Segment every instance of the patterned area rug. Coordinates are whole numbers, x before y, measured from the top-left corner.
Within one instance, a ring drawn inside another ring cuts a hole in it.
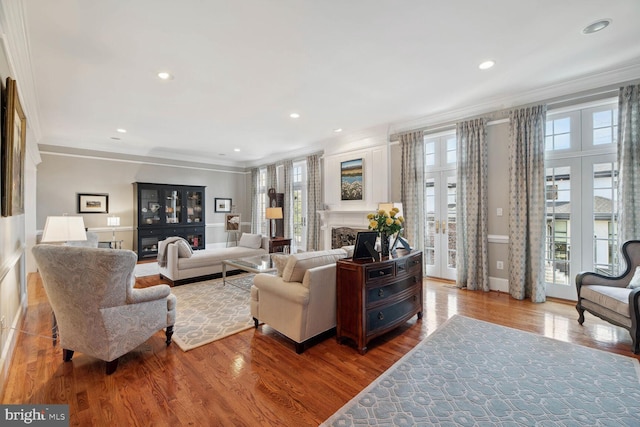
[[[638,360],[455,315],[390,368],[375,381],[322,424],[326,426],[348,426],[352,425],[375,426],[531,426],[535,425],[554,426],[636,426],[640,425],[640,381]]]
[[[157,262],[148,262],[146,263],[136,264],[134,271],[134,277],[143,277],[148,276],[155,275],[159,274],[159,268]]]
[[[254,274],[243,274],[227,278],[227,284],[223,285],[222,279],[218,279],[176,286],[172,288],[172,293],[177,297],[177,309],[173,340],[182,350],[186,351],[253,327],[254,323],[250,313],[250,289]]]

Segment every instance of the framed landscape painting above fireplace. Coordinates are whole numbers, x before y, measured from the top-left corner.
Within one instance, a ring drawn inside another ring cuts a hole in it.
[[[348,200],[363,200],[363,158],[341,162],[340,171],[341,175],[340,179],[341,189],[341,200],[345,201]]]

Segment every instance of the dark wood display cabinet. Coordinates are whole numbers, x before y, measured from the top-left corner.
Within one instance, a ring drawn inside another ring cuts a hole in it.
[[[365,354],[370,340],[395,328],[416,315],[421,319],[423,312],[422,252],[398,250],[396,257],[386,258],[378,262],[362,260],[342,259],[337,262],[337,340],[342,343],[346,339],[352,340],[361,354]]]
[[[185,238],[191,245],[193,249],[203,249],[205,245],[205,186],[191,186],[147,183],[135,182],[134,187],[134,249],[137,253],[139,259],[153,258],[157,256],[158,242],[172,236],[179,236]]]

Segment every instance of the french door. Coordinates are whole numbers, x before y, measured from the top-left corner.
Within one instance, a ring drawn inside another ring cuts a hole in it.
[[[423,252],[425,260],[425,272],[427,276],[452,280],[456,280],[456,170],[449,170],[445,171],[425,173],[425,247]]]

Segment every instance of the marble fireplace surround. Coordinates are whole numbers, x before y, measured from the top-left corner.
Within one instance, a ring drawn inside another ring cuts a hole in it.
[[[322,247],[318,249],[324,250],[341,247],[347,245],[353,245],[358,231],[368,231],[368,221],[366,217],[371,210],[346,211],[328,210],[318,211],[320,219],[320,230]]]

